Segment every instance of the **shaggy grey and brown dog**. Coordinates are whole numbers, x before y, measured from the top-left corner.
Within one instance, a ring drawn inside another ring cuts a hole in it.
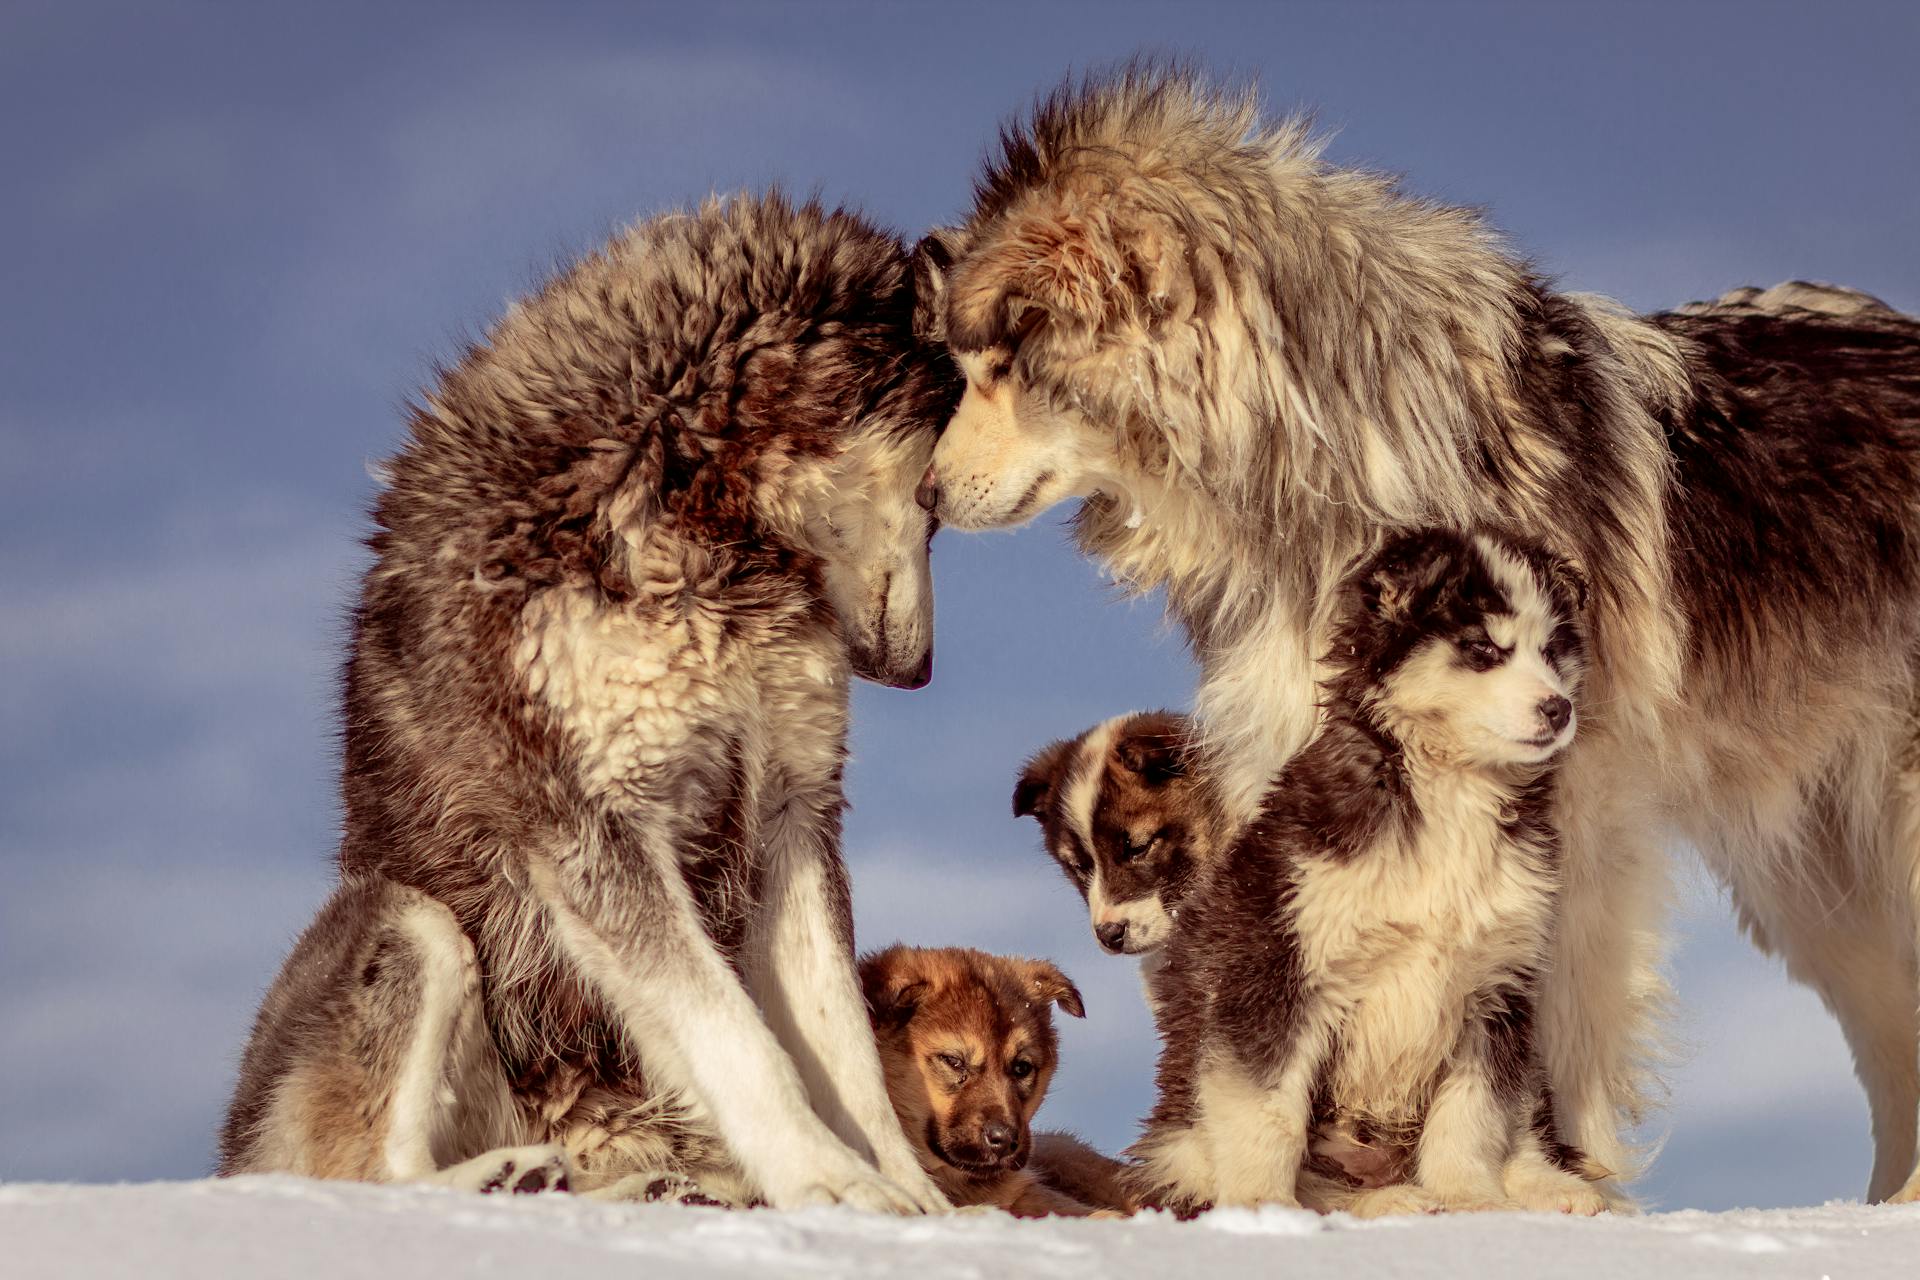
[[[346,670],[341,882],[264,999],[222,1137],[221,1169],[526,1189],[550,1185],[911,1211],[944,1205],[894,1121],[854,971],[848,884],[839,849],[849,676],[913,688],[927,680],[931,658],[930,520],[911,497],[957,389],[943,354],[911,336],[912,288],[904,246],[851,214],[745,196],[640,223],[515,307],[437,383],[413,414],[408,442],[389,464]]]
[[[1160,1097],[1135,1152],[1144,1200],[1176,1209],[1299,1201],[1304,1167],[1322,1184],[1305,1202],[1363,1214],[1501,1207],[1598,1213],[1601,1194],[1554,1161],[1542,1110],[1546,1091],[1531,1037],[1537,977],[1548,958],[1560,872],[1551,812],[1556,760],[1575,736],[1577,695],[1586,660],[1578,582],[1553,558],[1500,540],[1429,531],[1393,540],[1354,572],[1335,610],[1320,732],[1281,772],[1258,819],[1201,879],[1180,916],[1159,981]]]
[[[1181,73],[1139,69],[1061,90],[1007,131],[963,225],[931,235],[920,257],[924,332],[948,341],[969,381],[920,493],[949,526],[1004,527],[1077,496],[1079,544],[1141,591],[1163,588],[1203,670],[1196,708],[1231,822],[1247,820],[1274,774],[1316,728],[1315,682],[1340,572],[1394,531],[1430,525],[1515,530],[1581,566],[1592,582],[1593,714],[1566,764],[1556,820],[1565,840],[1566,890],[1539,1017],[1562,1132],[1605,1167],[1631,1168],[1619,1129],[1643,1104],[1659,998],[1666,826],[1691,837],[1729,888],[1752,936],[1819,992],[1843,1026],[1874,1115],[1873,1198],[1920,1199],[1914,1147],[1920,1104],[1920,735],[1920,322],[1846,289],[1800,284],[1643,319],[1599,299],[1555,292],[1470,212],[1413,198],[1383,178],[1329,166],[1302,126],[1263,121],[1255,102]]]

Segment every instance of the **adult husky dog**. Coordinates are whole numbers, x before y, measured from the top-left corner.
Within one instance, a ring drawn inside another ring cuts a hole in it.
[[[1204,671],[1197,701],[1228,811],[1245,820],[1275,771],[1313,732],[1316,659],[1324,654],[1333,584],[1388,532],[1428,524],[1512,532],[1578,564],[1593,583],[1592,717],[1562,774],[1566,885],[1554,964],[1539,1013],[1562,1137],[1616,1172],[1630,1168],[1618,1126],[1642,1106],[1658,980],[1662,819],[1675,820],[1729,887],[1750,935],[1818,991],[1843,1024],[1874,1114],[1873,1198],[1920,1199],[1915,1161],[1920,923],[1920,686],[1920,323],[1852,291],[1805,285],[1736,295],[1688,313],[1637,318],[1600,299],[1558,294],[1506,250],[1474,214],[1408,197],[1383,178],[1329,167],[1300,125],[1263,123],[1251,97],[1214,91],[1185,73],[1138,69],[1058,92],[1006,132],[965,225],[931,235],[920,257],[923,332],[948,341],[969,382],[920,492],[944,522],[966,530],[1015,524],[1077,495],[1079,544],[1142,590],[1163,587]]]
[[[945,1205],[896,1124],[853,965],[848,883],[838,850],[849,674],[917,688],[931,664],[930,520],[912,496],[958,387],[938,349],[916,344],[906,248],[854,216],[774,198],[738,198],[641,223],[516,307],[427,396],[388,471],[347,667],[341,883],[265,997],[222,1137],[222,1169],[534,1190],[552,1186],[915,1212]]]

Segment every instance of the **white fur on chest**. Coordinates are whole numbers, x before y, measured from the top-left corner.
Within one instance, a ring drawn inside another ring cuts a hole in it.
[[[1334,1104],[1386,1119],[1415,1119],[1458,1041],[1477,993],[1543,964],[1555,892],[1552,871],[1542,851],[1527,848],[1500,832],[1495,800],[1481,788],[1464,785],[1448,792],[1411,836],[1393,835],[1348,861],[1315,860],[1301,867],[1294,907],[1306,976],[1338,1010],[1333,1083]]]
[[[736,769],[751,798],[749,821],[776,812],[794,795],[833,786],[846,726],[847,666],[840,645],[827,627],[757,629],[697,599],[673,610],[642,610],[604,603],[587,592],[558,587],[532,599],[524,611],[514,662],[530,696],[566,730],[578,753],[582,783],[589,792],[623,807],[698,814],[700,794],[723,784]]]

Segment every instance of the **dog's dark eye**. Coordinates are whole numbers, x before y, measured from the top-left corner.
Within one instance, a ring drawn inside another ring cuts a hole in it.
[[[938,1061],[949,1070],[957,1074],[964,1074],[966,1070],[966,1062],[958,1055],[947,1053],[936,1054]]]
[[[1122,865],[1137,858],[1153,853],[1163,840],[1164,832],[1156,832],[1144,842],[1137,842],[1131,834],[1124,835],[1122,839],[1122,847],[1116,861]]]
[[[1459,649],[1464,659],[1471,668],[1478,671],[1484,671],[1498,665],[1505,657],[1505,651],[1488,639],[1483,637],[1463,637],[1459,643]]]
[[[1017,1079],[1024,1078],[1032,1074],[1034,1067],[1030,1062],[1024,1059],[1017,1059],[1009,1065],[1009,1073]]]
[[[1543,656],[1549,663],[1557,666],[1573,652],[1576,642],[1574,633],[1571,627],[1563,625],[1553,632],[1543,650]]]

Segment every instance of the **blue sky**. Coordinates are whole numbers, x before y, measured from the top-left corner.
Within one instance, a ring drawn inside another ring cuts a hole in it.
[[[256,999],[326,889],[336,817],[332,687],[371,486],[365,465],[394,447],[401,404],[442,356],[558,263],[630,219],[720,190],[776,182],[853,203],[906,232],[955,215],[997,122],[1066,72],[1145,50],[1183,53],[1260,82],[1275,108],[1314,107],[1339,160],[1401,171],[1419,192],[1486,207],[1519,247],[1568,284],[1649,308],[1797,275],[1842,281],[1920,310],[1920,9],[1911,5],[859,4],[150,6],[11,0],[0,19],[1,230],[12,248],[0,272],[0,1040],[0,1177],[106,1180],[199,1175]],[[1088,994],[1044,1119],[1118,1146],[1148,1103],[1153,1042],[1130,964],[1098,955],[1076,899],[1007,808],[1017,764],[1035,746],[1126,707],[1186,704],[1193,672],[1152,602],[1123,603],[1050,520],[1020,533],[938,539],[938,675],[923,693],[859,692],[848,838],[863,941],[963,942],[1057,957]],[[1678,856],[1678,1065],[1650,1194],[1671,1206],[1803,1203],[1859,1194],[1869,1165],[1864,1115],[1841,1042],[1814,1002],[1738,940],[1714,891]]]

